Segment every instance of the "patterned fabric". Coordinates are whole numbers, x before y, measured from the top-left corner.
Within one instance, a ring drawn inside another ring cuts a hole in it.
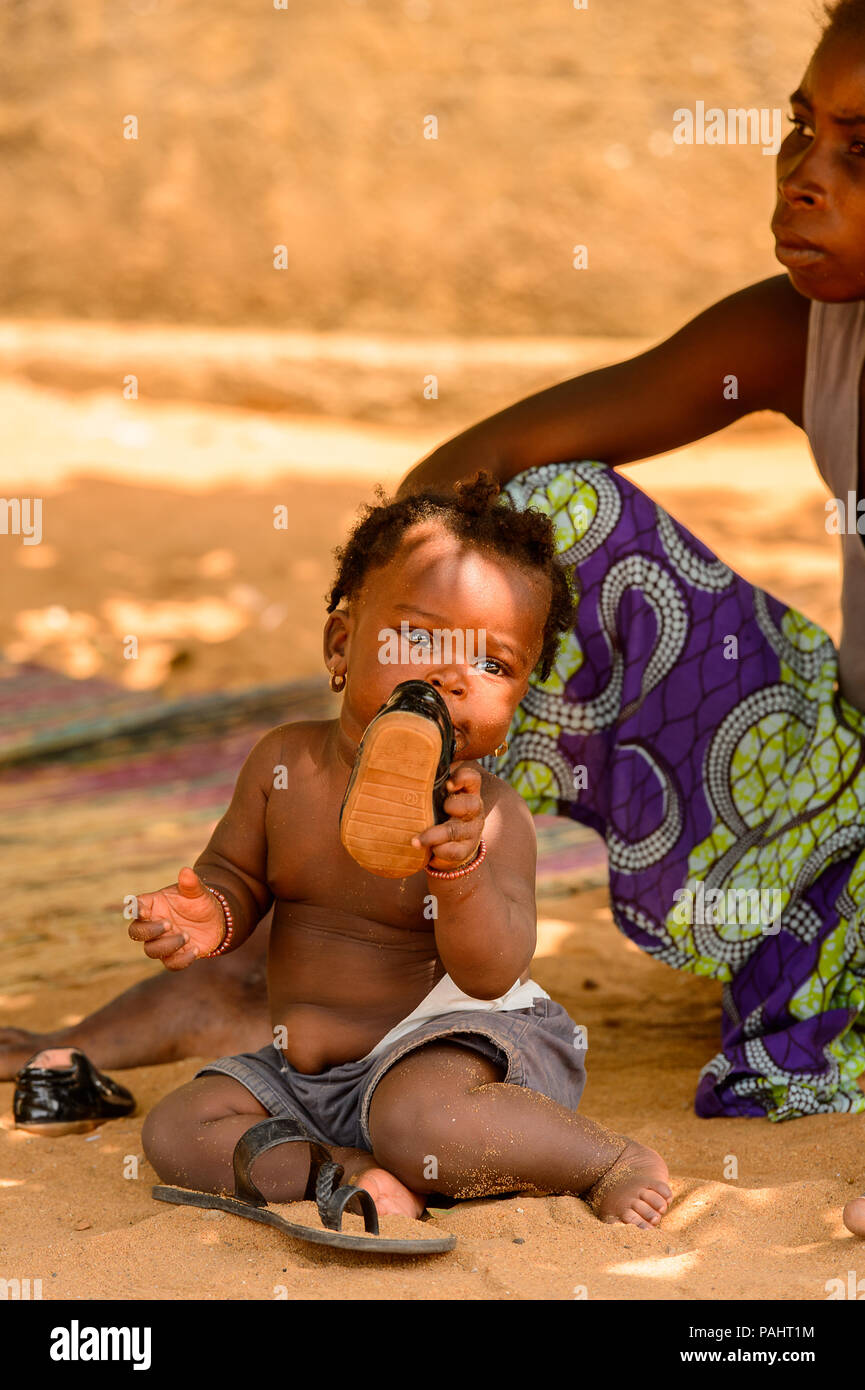
[[[619,928],[643,949],[671,966],[724,981],[721,1049],[701,1071],[695,1106],[699,1115],[765,1116],[776,1121],[822,1112],[865,1110],[857,1079],[865,1068],[865,716],[837,693],[837,651],[826,633],[799,613],[741,579],[631,482],[600,462],[584,461],[536,468],[513,479],[505,489],[519,508],[534,507],[553,518],[561,561],[571,567],[579,596],[578,619],[547,682],[533,682],[509,732],[509,752],[488,766],[513,784],[535,812],[568,816],[597,830],[607,842],[612,913]]]

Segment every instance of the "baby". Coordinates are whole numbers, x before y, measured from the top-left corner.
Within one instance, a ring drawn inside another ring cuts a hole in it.
[[[341,551],[324,632],[324,655],[334,686],[345,690],[339,719],[281,725],[258,741],[239,774],[231,803],[201,857],[168,888],[141,895],[129,935],[169,970],[183,970],[199,959],[238,948],[274,905],[267,979],[274,1041],[256,1053],[218,1059],[158,1104],[144,1123],[144,1150],[163,1182],[218,1194],[233,1191],[232,1154],[241,1134],[268,1115],[291,1114],[331,1151],[349,1181],[370,1191],[380,1212],[420,1216],[430,1192],[460,1198],[511,1192],[583,1195],[601,1219],[655,1227],[672,1198],[660,1155],[575,1113],[585,1084],[584,1041],[572,1018],[529,977],[536,942],[535,839],[530,812],[515,790],[476,764],[502,744],[533,669],[549,675],[561,635],[573,625],[574,603],[546,516],[501,505],[496,482],[482,475],[453,494],[421,494],[368,508]],[[340,841],[340,810],[364,730],[399,683],[420,678],[444,699],[453,724],[456,747],[441,818],[416,838],[426,867],[399,881],[360,868]],[[267,1200],[286,1203],[308,1197],[309,1147],[291,1142],[259,1155],[254,1180]],[[437,641],[440,634],[463,635],[463,641]]]

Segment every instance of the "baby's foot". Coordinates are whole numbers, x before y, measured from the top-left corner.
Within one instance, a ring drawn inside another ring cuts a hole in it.
[[[645,1228],[658,1225],[669,1204],[672,1192],[666,1181],[669,1175],[666,1165],[658,1152],[629,1139],[624,1150],[609,1169],[584,1196],[586,1200],[600,1220],[607,1222],[619,1221]]]
[[[71,1065],[72,1057],[76,1049],[70,1048],[49,1048],[41,1051],[29,1060],[29,1067],[45,1069],[65,1069]]]
[[[848,1230],[859,1236],[865,1236],[865,1195],[851,1200],[845,1206],[843,1212],[843,1221]]]
[[[426,1204],[419,1195],[413,1192],[389,1172],[373,1164],[365,1166],[360,1162],[356,1167],[348,1165],[342,1182],[364,1188],[373,1198],[379,1215],[405,1215],[418,1220],[423,1213]]]
[[[0,1030],[0,1081],[12,1080],[15,1076],[39,1048],[51,1046],[54,1038],[49,1034],[41,1034],[12,1027],[5,1027]]]

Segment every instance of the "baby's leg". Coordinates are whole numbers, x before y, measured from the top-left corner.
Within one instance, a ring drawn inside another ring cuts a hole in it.
[[[538,1093],[502,1082],[503,1068],[457,1044],[437,1041],[418,1048],[389,1070],[373,1092],[369,1122],[375,1160],[415,1192],[438,1192],[459,1198],[517,1191],[584,1196],[602,1221],[624,1221],[644,1228],[658,1224],[672,1197],[666,1165],[655,1151],[619,1135]]]
[[[253,1125],[268,1116],[268,1112],[239,1081],[225,1075],[211,1074],[195,1078],[160,1101],[147,1117],[142,1130],[142,1142],[146,1156],[163,1182],[200,1191],[231,1195],[234,1189],[232,1158],[237,1141]],[[307,1144],[287,1143],[258,1156],[251,1176],[264,1197],[269,1201],[286,1202],[304,1199],[309,1174],[310,1156]]]
[[[148,1116],[141,1131],[145,1154],[163,1182],[200,1191],[231,1195],[234,1189],[233,1152],[240,1137],[269,1113],[238,1080],[224,1075],[210,1074],[196,1078],[163,1099]],[[377,1168],[370,1152],[327,1144],[332,1159],[344,1167],[343,1181],[365,1187],[374,1197],[379,1215],[398,1214],[420,1217],[424,1201],[409,1190],[392,1175]],[[292,1141],[262,1153],[255,1161],[251,1177],[268,1202],[300,1201],[308,1194],[310,1155],[308,1145]]]

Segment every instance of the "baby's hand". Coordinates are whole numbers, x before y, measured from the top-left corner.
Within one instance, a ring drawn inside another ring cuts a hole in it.
[[[474,857],[483,831],[485,812],[480,794],[482,775],[476,764],[455,762],[451,766],[447,789],[451,793],[444,802],[444,809],[450,819],[426,830],[412,840],[412,845],[428,847],[433,851],[428,865],[433,868],[448,871],[459,867]]]
[[[226,924],[221,904],[204,886],[192,868],[185,867],[180,870],[177,884],[153,893],[137,895],[138,916],[129,926],[129,936],[133,941],[144,942],[144,953],[151,958],[161,960],[167,970],[181,970],[217,948],[224,938]]]

